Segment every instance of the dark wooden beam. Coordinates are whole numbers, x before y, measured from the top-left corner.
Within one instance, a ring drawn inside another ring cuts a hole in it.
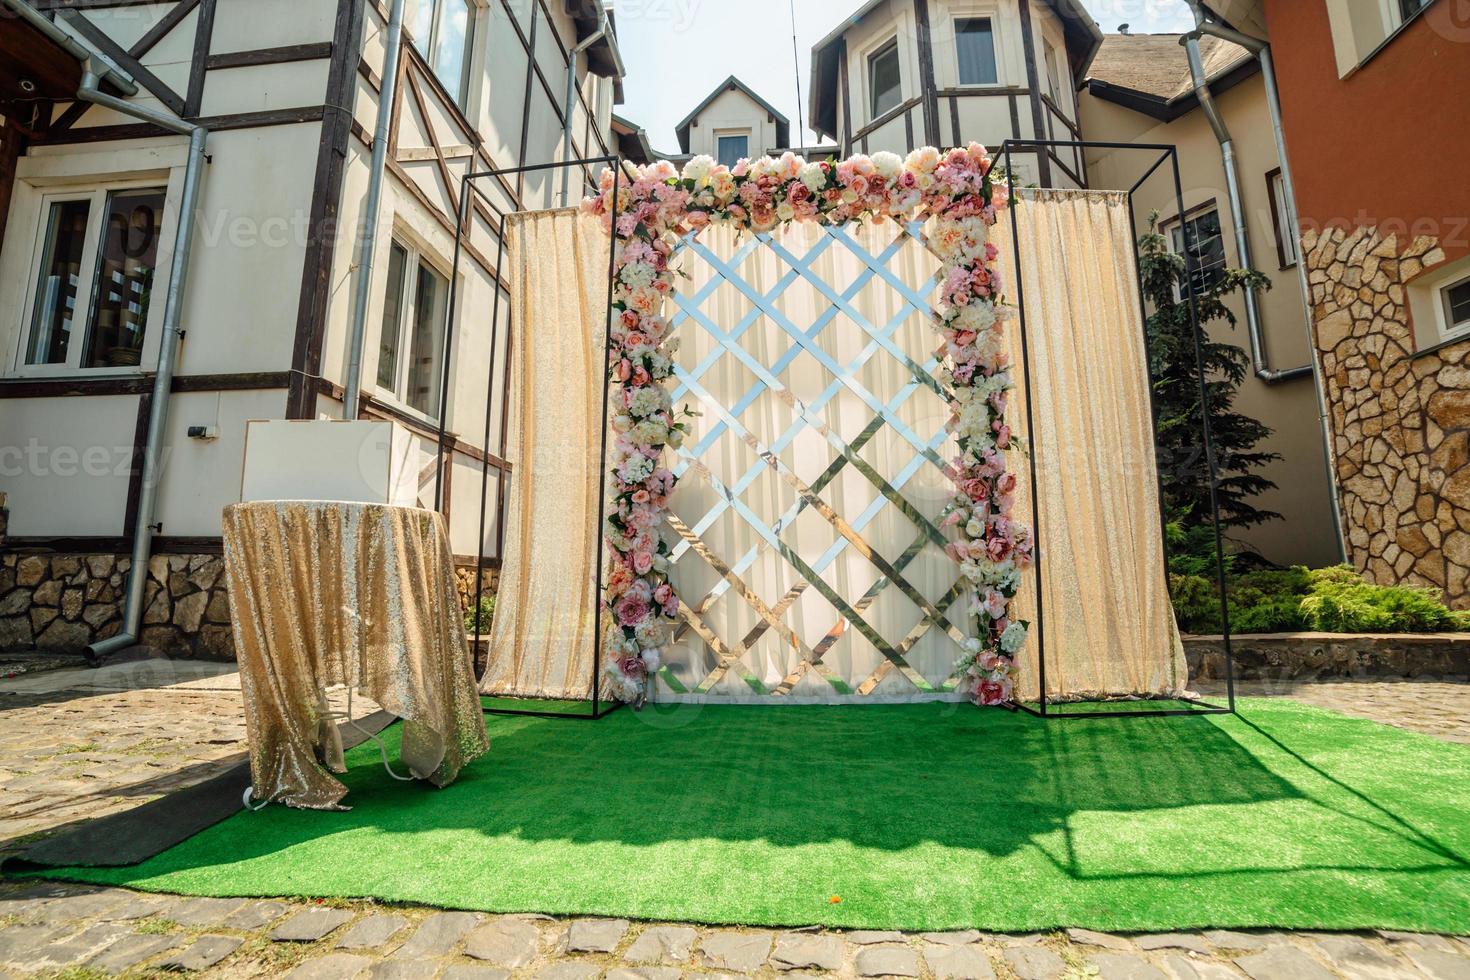
[[[217,6],[217,0],[201,0],[196,26],[188,89],[185,101],[185,114],[191,118],[197,117],[201,111],[206,75],[206,63],[211,49],[215,17]]]
[[[147,393],[153,390],[153,377],[149,375],[87,377],[75,375],[51,378],[16,379],[0,381],[0,401],[19,398],[60,397],[79,397]],[[174,376],[171,388],[173,392],[264,390],[287,388],[290,372],[276,371]]]
[[[1044,139],[1046,130],[1040,94],[1041,90],[1036,54],[1036,45],[1030,0],[1018,0],[1022,40],[1034,131],[1032,139]],[[1042,187],[1052,187],[1052,179],[1049,155],[1045,153],[1038,153],[1039,180]],[[1019,139],[1021,134],[1017,131],[1016,135]]]
[[[333,54],[333,43],[329,41],[216,54],[210,56],[205,63],[208,70],[219,70],[328,59]]]
[[[326,89],[327,110],[323,119],[309,215],[309,238],[304,262],[292,359],[293,376],[286,412],[288,418],[314,418],[315,392],[301,382],[307,377],[320,375],[332,270],[334,263],[345,166],[350,144],[356,67],[360,59],[365,8],[361,0],[338,0],[337,18],[334,26],[333,48]]]
[[[212,116],[196,117],[196,121],[214,131],[246,129],[313,122],[323,119],[327,106],[315,105]],[[169,131],[150,123],[132,123],[90,127],[70,127],[35,141],[37,145],[89,143],[172,135]]]
[[[939,127],[939,117],[934,64],[933,44],[927,0],[914,0],[914,5],[920,72],[920,79],[923,102],[923,117],[926,143],[939,146],[944,142]],[[910,137],[910,150],[913,141]]]
[[[64,17],[65,21],[93,46],[140,82],[176,115],[182,115],[185,110],[185,99],[167,85],[128,51],[124,49],[80,12],[71,12]]]
[[[200,0],[181,0],[162,17],[128,50],[134,58],[141,58],[181,23],[189,13],[193,12],[199,5]]]

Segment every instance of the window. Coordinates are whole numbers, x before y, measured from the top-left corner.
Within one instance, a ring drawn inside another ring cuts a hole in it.
[[[717,162],[732,168],[742,159],[749,157],[749,138],[747,134],[738,135],[717,135]]]
[[[902,102],[898,44],[896,38],[868,58],[868,70],[871,99],[870,108],[870,118],[875,119],[898,106]]]
[[[1432,0],[1398,0],[1400,17],[1405,21],[1411,19],[1422,9],[1428,6]]]
[[[24,366],[54,365],[85,369],[138,366],[150,317],[166,196],[165,188],[99,190],[54,196],[44,206],[38,264],[30,311],[30,325],[22,361]]]
[[[1224,244],[1218,210],[1213,206],[1186,217],[1182,223],[1176,221],[1167,229],[1172,250],[1178,255],[1185,256],[1187,242],[1188,256],[1193,260],[1194,270],[1190,281],[1197,295],[1218,283],[1226,268]]]
[[[438,418],[445,319],[449,289],[449,281],[412,248],[396,240],[391,243],[381,329],[377,378],[378,386],[406,405],[430,418]]]
[[[965,85],[997,84],[998,79],[992,24],[990,18],[970,18],[956,20],[956,39],[960,84]]]
[[[1044,41],[1044,59],[1047,76],[1048,92],[1053,103],[1061,110],[1071,108],[1065,104],[1062,97],[1063,88],[1061,83],[1060,62],[1057,51],[1050,41]]]
[[[471,48],[475,32],[475,0],[407,0],[406,25],[416,47],[429,63],[441,83],[462,109],[467,105],[470,87]]]
[[[1296,217],[1288,206],[1284,181],[1281,170],[1277,169],[1267,175],[1268,186],[1270,195],[1273,226],[1277,244],[1279,267],[1284,270],[1294,267],[1298,260],[1298,244],[1299,236],[1297,232]]]
[[[1445,335],[1453,335],[1470,328],[1470,277],[1442,289],[1441,294],[1445,316]]]

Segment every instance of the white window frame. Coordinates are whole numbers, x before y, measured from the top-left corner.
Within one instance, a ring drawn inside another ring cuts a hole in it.
[[[1230,258],[1227,239],[1227,229],[1219,201],[1204,201],[1192,209],[1188,209],[1181,215],[1177,214],[1160,222],[1158,231],[1164,238],[1170,252],[1187,260],[1185,252],[1175,249],[1174,231],[1179,229],[1181,236],[1180,244],[1187,249],[1187,224],[1213,212],[1217,215],[1220,226],[1220,236],[1224,258],[1222,269],[1230,269]],[[1187,297],[1180,283],[1175,287],[1175,298],[1177,302],[1184,302]]]
[[[906,100],[907,85],[905,76],[904,51],[900,32],[896,30],[885,33],[880,39],[860,52],[864,94],[863,107],[867,123],[870,124],[882,116],[894,111]],[[892,45],[898,58],[899,80],[898,103],[881,113],[873,113],[876,94],[872,69],[872,63],[875,57]]]
[[[718,162],[720,155],[720,139],[725,138],[733,138],[744,137],[746,141],[746,157],[753,159],[759,155],[754,148],[754,133],[750,127],[742,128],[715,129],[712,134],[714,140],[713,155]]]
[[[951,22],[953,42],[953,63],[955,87],[968,90],[986,90],[1004,87],[1006,74],[1004,69],[1001,19],[997,11],[987,8],[971,10],[954,10]],[[987,20],[990,24],[992,51],[995,63],[996,81],[992,83],[967,83],[963,81],[960,68],[959,51],[960,22],[967,20]]]
[[[1268,174],[1267,183],[1272,202],[1273,231],[1278,241],[1278,263],[1281,271],[1295,268],[1300,260],[1300,239],[1296,216],[1288,206],[1287,196],[1285,192],[1285,180],[1283,171],[1279,168]]]
[[[469,119],[475,106],[478,89],[475,82],[483,68],[480,56],[480,40],[484,24],[487,19],[487,6],[484,0],[465,0],[471,20],[465,41],[463,91],[455,104]],[[441,9],[446,0],[419,0],[430,8],[430,25],[428,37],[421,39],[414,36],[413,44],[428,65],[436,80],[448,91],[448,87],[439,76],[434,66],[434,53],[439,29]]]
[[[1449,293],[1451,289],[1470,284],[1470,274],[1461,270],[1462,274],[1450,281],[1436,286],[1434,294],[1436,305],[1439,335],[1442,342],[1470,336],[1470,319],[1460,323],[1451,323]]]
[[[375,321],[379,338],[386,307],[391,251],[393,244],[401,247],[406,253],[404,285],[397,329],[395,376],[392,388],[384,387],[378,380],[378,363],[379,345],[374,345],[375,356],[371,375],[375,397],[409,415],[435,425],[453,399],[454,378],[451,374],[449,390],[444,393],[444,403],[439,406],[439,415],[432,415],[411,405],[406,394],[411,362],[410,358],[412,326],[417,310],[417,287],[422,264],[430,266],[443,278],[446,290],[452,290],[454,279],[446,262],[405,228],[397,225],[377,266],[383,270],[383,281],[377,292],[379,314]],[[444,348],[445,331],[450,328],[449,322],[439,324],[440,368],[442,373],[442,358],[446,356]],[[449,295],[446,291],[446,312]]]
[[[166,302],[155,302],[149,307],[139,365],[86,367],[82,365],[97,289],[97,262],[108,195],[115,192],[165,187],[164,207],[152,293],[159,298],[167,297],[177,226],[181,173],[176,170],[103,178],[75,184],[58,184],[31,188],[34,194],[29,209],[16,200],[16,209],[27,218],[31,246],[23,260],[28,263],[22,302],[17,312],[6,376],[20,378],[126,375],[141,375],[156,361]],[[79,331],[71,341],[65,363],[27,364],[26,357],[42,280],[40,265],[53,204],[83,200],[91,202],[81,264],[88,277],[79,285],[76,303],[78,319],[73,327]],[[22,191],[26,182],[17,179],[16,191]]]

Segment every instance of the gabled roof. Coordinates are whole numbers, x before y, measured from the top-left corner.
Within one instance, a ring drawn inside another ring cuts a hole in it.
[[[790,141],[790,123],[788,118],[734,75],[731,75],[715,89],[688,114],[676,127],[678,141],[683,152],[688,154],[690,145],[689,133],[691,126],[703,110],[709,106],[716,98],[728,91],[740,91],[770,115],[777,125],[777,146],[787,146]]]
[[[1086,85],[1090,94],[1167,122],[1187,113],[1198,105],[1185,52],[1174,34],[1111,35],[1106,35],[1089,71]],[[1207,34],[1200,41],[1202,59],[1207,79],[1217,94],[1259,70],[1259,65],[1247,49]]]
[[[812,127],[818,134],[837,138],[837,110],[838,66],[847,31],[888,0],[868,0],[859,9],[846,18],[812,49],[809,113]],[[1103,40],[1102,32],[1079,0],[1037,0],[1051,8],[1063,25],[1069,64],[1075,79],[1079,84]]]
[[[618,152],[626,159],[635,164],[648,164],[654,162],[658,157],[649,142],[646,130],[635,123],[615,113],[611,117],[611,128],[616,139]]]

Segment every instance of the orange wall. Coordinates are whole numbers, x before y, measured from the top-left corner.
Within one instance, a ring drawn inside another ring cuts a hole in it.
[[[1436,236],[1450,261],[1470,253],[1470,22],[1456,8],[1461,0],[1440,0],[1349,77],[1339,79],[1325,0],[1266,0],[1265,5],[1283,105],[1283,118],[1303,228],[1376,226],[1411,237]]]

